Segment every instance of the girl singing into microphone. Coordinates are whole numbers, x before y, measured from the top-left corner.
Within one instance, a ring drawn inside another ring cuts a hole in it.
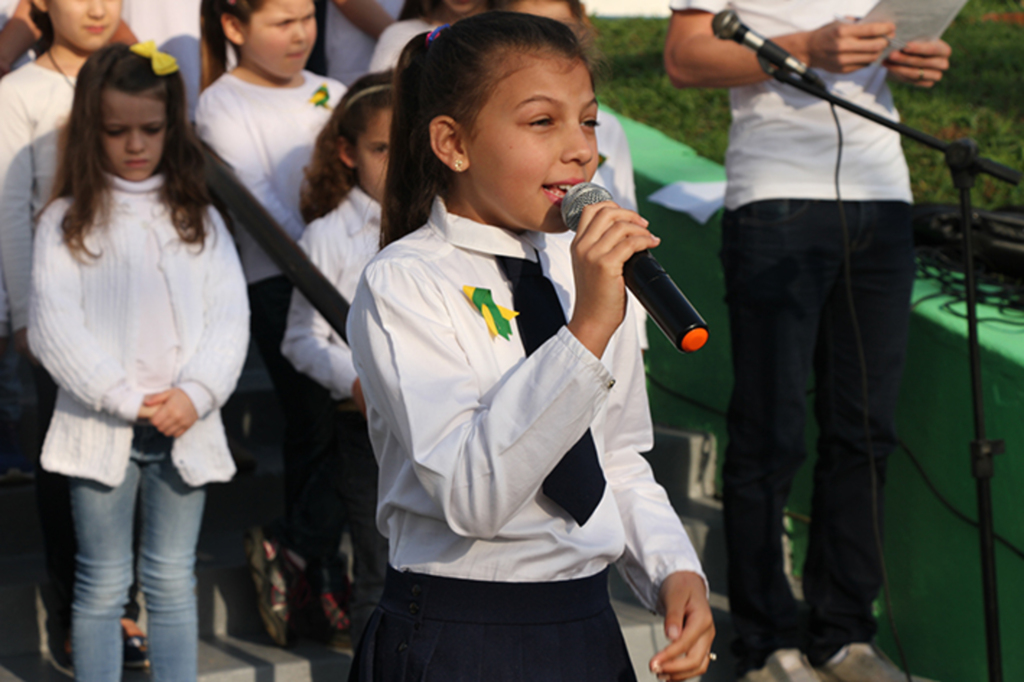
[[[622,325],[627,306],[621,268],[629,255],[658,244],[639,215],[607,202],[586,207],[571,245],[559,212],[566,189],[591,177],[597,161],[594,127],[597,107],[588,57],[571,29],[551,19],[493,11],[417,37],[404,48],[395,81],[395,108],[382,220],[384,250],[366,267],[349,319],[349,339],[367,405],[371,440],[380,466],[378,526],[389,539],[390,567],[383,597],[358,648],[350,680],[632,680],[634,675],[608,596],[606,572],[613,562],[645,605],[664,614],[669,644],[648,663],[663,679],[681,680],[705,671],[714,634],[704,575],[683,527],[640,453],[652,446],[652,430],[635,325]]]

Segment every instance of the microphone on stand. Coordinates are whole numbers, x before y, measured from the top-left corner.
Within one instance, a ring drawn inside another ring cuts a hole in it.
[[[633,293],[673,345],[682,352],[693,352],[703,347],[708,338],[707,324],[649,251],[645,250],[634,254],[624,263],[623,274],[627,288]],[[583,208],[588,205],[605,201],[612,201],[613,197],[607,190],[593,183],[580,183],[575,185],[566,193],[561,206],[562,217],[569,229],[576,231]]]
[[[806,65],[772,41],[758,34],[742,23],[734,11],[725,10],[716,14],[712,21],[712,28],[715,36],[723,40],[732,40],[754,51],[759,59],[778,69],[794,73],[806,82],[822,89],[827,89],[821,78]]]

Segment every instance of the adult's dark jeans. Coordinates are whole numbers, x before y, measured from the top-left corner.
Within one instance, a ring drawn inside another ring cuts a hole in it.
[[[742,670],[760,667],[768,654],[780,648],[805,648],[813,664],[820,664],[847,643],[870,641],[878,629],[870,608],[881,587],[881,570],[873,532],[869,457],[864,427],[861,374],[843,270],[843,242],[837,202],[801,200],[758,201],[724,214],[722,253],[730,321],[735,384],[728,412],[729,442],[723,475],[730,605],[738,637],[734,645]],[[878,511],[880,518],[887,457],[897,444],[894,416],[905,355],[914,264],[909,204],[901,202],[844,202],[851,245],[851,279],[855,314],[860,327],[867,372],[871,439],[878,480]],[[814,371],[814,408],[819,428],[809,544],[803,579],[805,597],[811,609],[807,647],[800,647],[797,606],[784,573],[781,541],[784,508],[794,476],[806,457],[804,433],[808,379]]]

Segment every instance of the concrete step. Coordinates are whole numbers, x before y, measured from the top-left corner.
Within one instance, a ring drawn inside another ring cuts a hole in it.
[[[264,633],[248,635],[203,635],[199,647],[199,682],[314,682],[346,679],[351,661],[350,653],[338,653],[318,644],[302,641],[294,647],[285,649],[273,645]],[[649,659],[667,644],[661,618],[633,605],[615,601],[614,605],[638,680],[644,681],[656,679],[648,668]],[[0,682],[66,682],[68,677],[51,665],[39,653],[0,657]],[[715,647],[720,657],[700,679],[704,682],[729,682],[733,681],[731,660],[721,647]],[[714,614],[719,633],[729,626],[725,610],[716,607]],[[147,673],[126,671],[123,679],[127,682],[142,682],[149,677]]]
[[[242,548],[242,534],[249,525],[268,523],[282,511],[282,470],[279,451],[281,425],[275,398],[259,372],[248,372],[223,414],[230,433],[257,457],[257,473],[239,476],[230,483],[210,486],[198,551],[197,578],[201,636],[200,679],[221,682],[308,680],[317,675],[321,679],[344,680],[350,659],[311,642],[286,651],[274,646],[264,632]],[[48,591],[37,520],[34,486],[0,489],[0,561],[0,681],[66,679],[44,660],[50,637],[58,637],[47,617]],[[708,434],[657,428],[655,448],[646,456],[679,512],[709,576],[718,637],[715,649],[720,658],[703,679],[710,681],[731,680],[733,665],[726,645],[732,639],[724,581],[724,548],[720,502],[713,497],[716,444]],[[646,663],[665,643],[662,619],[645,611],[615,572],[609,588],[640,680],[653,680]],[[125,679],[142,681],[131,673]]]
[[[197,571],[197,592],[200,634],[206,636],[245,636],[262,634],[264,629],[256,607],[256,594],[247,568],[243,565],[227,566],[199,567]],[[66,634],[49,615],[53,600],[46,582],[0,585],[0,653],[0,658],[25,655],[37,655],[49,649],[50,639],[62,641]],[[143,608],[140,624],[146,630],[144,595],[139,594],[139,600]]]
[[[203,636],[198,644],[199,682],[318,682],[330,680],[339,682],[346,679],[351,662],[351,654],[334,652],[324,646],[304,641],[289,649],[283,649],[273,644],[266,635],[240,636]],[[51,666],[40,654],[0,657],[0,682],[67,682],[70,677]],[[141,671],[125,671],[123,678],[125,682],[143,682],[149,679],[149,673]]]

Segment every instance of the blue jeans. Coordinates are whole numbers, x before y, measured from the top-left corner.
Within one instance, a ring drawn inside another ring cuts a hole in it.
[[[138,573],[148,612],[149,655],[155,682],[184,682],[196,679],[198,629],[194,570],[196,549],[205,499],[205,488],[193,488],[183,482],[169,455],[173,441],[150,426],[136,426],[131,457],[124,482],[115,488],[82,478],[70,478],[71,501],[78,547],[72,619],[73,664],[79,682],[105,682],[121,679],[123,641],[119,624],[132,580],[132,526],[137,493],[141,506],[141,530]]]
[[[882,582],[873,533],[870,470],[864,430],[861,373],[845,288],[842,234],[835,201],[774,200],[753,203],[724,214],[722,254],[730,319],[735,382],[727,417],[729,439],[723,477],[730,605],[738,638],[734,646],[742,669],[759,667],[773,650],[800,646],[797,607],[784,573],[780,539],[783,528],[783,512],[794,476],[805,459],[806,392],[812,370],[815,378],[814,407],[819,428],[808,554],[803,575],[805,597],[811,609],[807,655],[818,665],[847,643],[871,641],[877,629],[871,608]],[[896,445],[895,412],[907,341],[914,260],[909,204],[900,202],[844,202],[852,247],[851,272],[854,306],[862,337],[867,369],[870,428],[879,486],[884,482],[887,457]]]

